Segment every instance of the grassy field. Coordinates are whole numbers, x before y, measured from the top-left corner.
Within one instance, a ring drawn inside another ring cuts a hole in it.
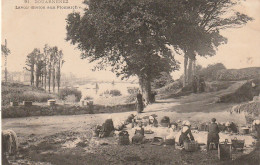
[[[32,87],[32,86],[20,84],[18,83],[2,83],[1,95],[2,97],[2,106],[9,105],[11,101],[12,103],[13,101],[18,102],[28,101],[39,102],[47,102],[48,98],[49,99],[57,98],[57,96],[53,94],[50,94],[44,91],[44,89]]]

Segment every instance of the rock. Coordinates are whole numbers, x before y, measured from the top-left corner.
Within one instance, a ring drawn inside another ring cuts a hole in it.
[[[56,104],[56,100],[52,99],[50,100],[48,100],[48,105],[50,106],[54,106]]]
[[[23,105],[26,106],[32,106],[32,101],[23,101]]]
[[[20,104],[17,102],[10,102],[10,106],[18,106]]]

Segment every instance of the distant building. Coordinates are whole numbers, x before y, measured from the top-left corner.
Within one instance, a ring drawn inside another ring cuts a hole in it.
[[[23,71],[21,72],[8,72],[8,79],[7,77],[8,82],[15,82],[26,83],[24,84],[30,83],[30,73],[27,71]],[[3,79],[4,72],[2,69],[2,81]]]

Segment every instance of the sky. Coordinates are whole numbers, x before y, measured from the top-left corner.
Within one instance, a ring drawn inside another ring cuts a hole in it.
[[[26,56],[35,48],[43,48],[45,43],[51,46],[58,46],[58,48],[63,50],[65,62],[62,71],[65,73],[72,73],[80,77],[87,77],[99,80],[117,80],[116,75],[108,71],[94,72],[91,70],[94,65],[85,60],[80,59],[80,51],[68,42],[65,41],[66,33],[66,23],[65,19],[70,12],[77,11],[82,11],[82,9],[47,9],[47,6],[70,6],[85,7],[81,4],[82,0],[63,0],[69,3],[58,4],[34,3],[39,0],[30,0],[28,4],[24,3],[28,0],[2,0],[2,32],[1,41],[4,45],[4,39],[7,39],[7,47],[11,50],[11,54],[8,57],[8,71],[21,71],[25,65]],[[242,12],[254,18],[254,21],[250,22],[244,27],[237,29],[229,29],[221,32],[224,36],[228,38],[228,43],[219,47],[217,53],[214,57],[204,58],[198,57],[197,63],[205,67],[209,64],[221,62],[228,68],[241,68],[255,66],[260,66],[260,0],[247,0],[240,5],[237,9]],[[46,9],[16,9],[21,6],[44,6]],[[173,78],[178,78],[183,72],[183,68],[181,63],[181,70],[172,73]],[[175,55],[176,59],[183,63],[183,56],[179,55]]]

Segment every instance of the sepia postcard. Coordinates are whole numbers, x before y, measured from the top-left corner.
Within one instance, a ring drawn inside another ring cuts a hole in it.
[[[175,165],[193,164],[197,165],[222,164],[260,165],[260,159],[260,0],[57,0],[1,0],[1,7],[1,139],[1,165],[77,165],[136,164],[140,165],[163,164]]]

